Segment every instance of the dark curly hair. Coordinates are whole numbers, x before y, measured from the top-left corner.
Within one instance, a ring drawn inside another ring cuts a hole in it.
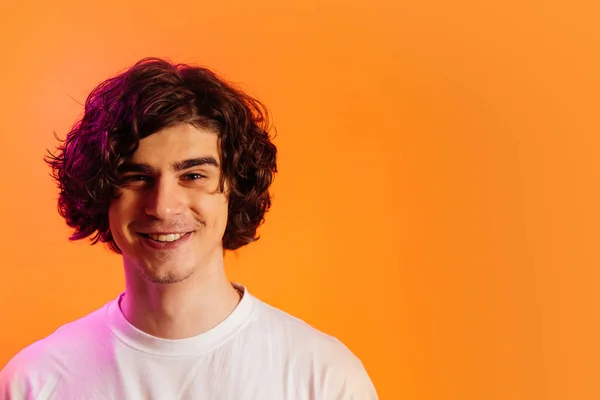
[[[92,236],[92,243],[103,242],[116,252],[121,253],[111,234],[108,219],[108,209],[119,183],[118,171],[136,151],[140,140],[164,128],[183,123],[210,128],[218,133],[221,157],[221,173],[219,187],[222,192],[228,182],[229,214],[223,241],[224,250],[234,250],[258,239],[256,232],[271,204],[269,189],[276,172],[276,149],[269,134],[268,111],[260,102],[232,86],[206,68],[181,64],[174,64],[158,58],[144,58],[126,71],[99,84],[87,98],[83,117],[73,127],[58,147],[55,154],[50,153],[45,159],[52,169],[52,175],[60,190],[58,209],[60,214],[74,231],[69,240],[77,240]]]

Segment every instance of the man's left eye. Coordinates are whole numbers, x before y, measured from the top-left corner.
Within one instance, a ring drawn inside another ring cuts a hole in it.
[[[185,178],[189,180],[197,180],[205,178],[205,176],[197,173],[193,173],[185,175]]]

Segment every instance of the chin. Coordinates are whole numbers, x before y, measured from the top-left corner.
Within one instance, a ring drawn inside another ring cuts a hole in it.
[[[161,283],[168,284],[177,283],[185,280],[192,276],[195,270],[189,263],[185,263],[185,260],[178,259],[163,260],[152,257],[137,264],[137,269],[141,278],[154,283]]]
[[[143,271],[145,278],[151,282],[155,283],[164,284],[172,284],[181,282],[189,278],[193,274],[193,270],[188,270],[186,271]]]

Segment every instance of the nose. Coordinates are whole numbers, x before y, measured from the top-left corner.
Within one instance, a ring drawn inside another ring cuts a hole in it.
[[[183,189],[174,182],[171,182],[167,179],[158,179],[149,191],[145,203],[145,210],[146,214],[153,216],[161,220],[167,220],[174,216],[181,214],[183,212],[185,203]]]

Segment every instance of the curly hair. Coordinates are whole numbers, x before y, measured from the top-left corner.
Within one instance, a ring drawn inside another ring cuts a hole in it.
[[[223,238],[223,250],[234,250],[258,239],[256,232],[271,204],[270,186],[277,171],[276,160],[276,149],[269,134],[268,111],[260,102],[229,84],[208,69],[184,64],[174,64],[158,58],[144,58],[124,72],[101,83],[93,89],[86,100],[83,117],[76,123],[58,147],[55,154],[50,153],[45,159],[52,169],[52,176],[59,186],[58,212],[74,230],[69,240],[80,240],[91,236],[92,243],[105,242],[114,252],[121,253],[111,234],[108,218],[108,209],[119,185],[118,172],[138,148],[140,140],[160,130],[177,124],[188,123],[212,129],[218,134],[221,157],[221,172],[219,187],[222,192],[227,182],[229,196],[227,225]]]

